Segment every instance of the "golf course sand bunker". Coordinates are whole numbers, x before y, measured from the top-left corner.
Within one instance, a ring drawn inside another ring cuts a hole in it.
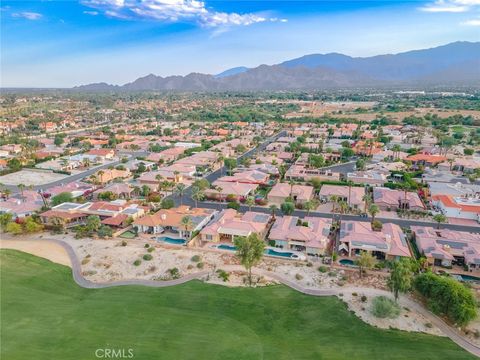
[[[0,240],[0,248],[5,249],[13,249],[21,251],[44,258],[53,262],[63,265],[71,267],[71,262],[69,257],[65,249],[61,246],[47,240],[43,241],[27,240]]]

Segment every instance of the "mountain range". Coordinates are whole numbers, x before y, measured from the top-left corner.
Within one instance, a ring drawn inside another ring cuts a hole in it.
[[[121,86],[100,83],[78,86],[74,90],[99,91],[124,91],[161,90],[196,91],[218,91],[229,90],[240,91],[263,90],[299,90],[412,86],[418,87],[431,86],[480,86],[480,42],[456,42],[429,49],[415,50],[397,54],[391,54],[368,57],[352,57],[337,53],[307,55],[273,65],[261,65],[254,68],[236,67],[215,75],[196,73],[191,73],[185,76],[174,76],[162,77],[151,74]]]

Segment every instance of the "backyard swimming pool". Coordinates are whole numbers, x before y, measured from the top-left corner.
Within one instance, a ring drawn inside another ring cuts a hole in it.
[[[272,249],[266,249],[264,253],[265,255],[286,258],[295,259],[300,258],[295,254],[291,252],[282,252],[276,251]],[[225,244],[221,244],[216,247],[218,249],[224,250],[235,251],[236,247],[232,245]]]
[[[172,244],[179,245],[184,245],[186,244],[186,240],[185,239],[177,238],[173,238],[166,236],[162,237],[158,237],[157,240],[157,241],[161,241]]]
[[[232,245],[222,244],[217,246],[217,249],[233,251],[237,250],[236,249],[236,247]]]
[[[282,252],[276,251],[272,249],[269,249],[265,250],[265,255],[272,256],[288,258],[298,258],[298,255],[295,254],[291,252]]]
[[[470,275],[458,274],[450,274],[453,275],[459,278],[460,281],[469,282],[471,282],[480,283],[480,278],[475,276]]]
[[[347,259],[343,259],[339,260],[339,262],[340,264],[345,266],[356,267],[355,262],[353,260]]]

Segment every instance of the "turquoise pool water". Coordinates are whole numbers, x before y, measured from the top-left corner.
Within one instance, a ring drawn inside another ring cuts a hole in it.
[[[286,258],[297,258],[298,256],[293,253],[289,252],[282,252],[276,251],[272,249],[266,249],[264,253],[266,255],[270,256],[274,256]],[[217,249],[233,251],[236,251],[236,247],[232,245],[225,244],[217,245]]]
[[[217,247],[218,249],[234,251],[236,250],[236,247],[232,245],[231,245],[222,244]]]
[[[355,262],[353,260],[347,259],[342,259],[340,260],[339,261],[339,262],[341,265],[348,266],[356,267]]]
[[[460,274],[453,274],[451,275],[455,275],[461,278],[463,280],[461,281],[470,282],[476,282],[480,283],[480,278],[475,276]]]
[[[187,242],[186,241],[185,239],[166,237],[168,236],[163,236],[165,237],[158,237],[157,239],[158,241],[162,241],[167,243],[179,245],[183,245]]]
[[[275,256],[289,258],[293,258],[294,256],[294,254],[290,252],[279,252],[272,249],[268,249],[265,251],[265,255]]]

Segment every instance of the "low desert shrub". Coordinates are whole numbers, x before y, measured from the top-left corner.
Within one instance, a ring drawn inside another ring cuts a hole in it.
[[[138,259],[134,261],[133,265],[135,266],[139,266],[141,264],[141,260]]]
[[[204,263],[202,262],[198,262],[197,265],[198,270],[199,269],[203,269],[204,267]]]
[[[227,272],[221,269],[218,269],[216,272],[219,278],[220,278],[225,282],[227,282],[229,279],[229,275],[231,275]]]
[[[194,255],[193,257],[192,255],[191,261],[194,262],[199,262],[201,259],[199,255]]]
[[[152,255],[148,254],[145,254],[143,257],[144,260],[149,261],[153,259]]]
[[[322,273],[326,273],[328,271],[328,267],[321,265],[323,266],[319,266],[318,271]]]
[[[392,300],[384,296],[379,296],[374,299],[372,305],[371,312],[375,317],[382,318],[390,318],[392,319],[398,317],[400,313],[400,307]]]

